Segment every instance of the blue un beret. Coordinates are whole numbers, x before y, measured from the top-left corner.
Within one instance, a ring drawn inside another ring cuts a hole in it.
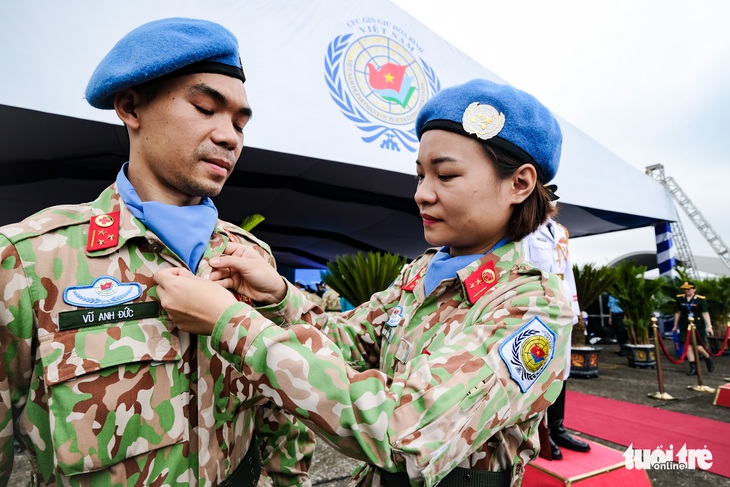
[[[466,83],[444,89],[436,94],[421,108],[416,121],[416,129],[419,139],[425,131],[433,129],[442,129],[485,140],[488,144],[509,152],[535,165],[542,182],[547,183],[555,177],[559,164],[562,140],[561,130],[557,121],[550,111],[531,95],[508,85],[497,84],[484,79],[476,79]]]
[[[210,72],[228,75],[245,81],[236,38],[230,31],[218,24],[210,21],[182,18],[168,18],[147,23],[135,29],[122,38],[101,61],[92,75],[85,92],[86,99],[92,106],[102,109],[113,109],[114,95],[120,90],[138,85],[148,81],[168,75],[201,72]]]

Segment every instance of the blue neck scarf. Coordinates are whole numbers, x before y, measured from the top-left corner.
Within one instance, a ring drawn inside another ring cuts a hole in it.
[[[509,242],[509,239],[501,239],[494,247],[484,254],[475,254],[452,257],[449,253],[449,247],[444,247],[439,250],[429,264],[426,273],[424,280],[424,290],[426,297],[430,294],[442,280],[456,277],[456,272],[467,266],[478,259]]]
[[[184,260],[190,269],[195,273],[202,257],[207,247],[218,220],[218,212],[211,199],[207,197],[203,198],[199,205],[189,206],[176,206],[154,201],[142,202],[126,175],[128,162],[123,165],[117,176],[116,183],[118,192],[132,214],[141,221],[151,230],[179,257]]]

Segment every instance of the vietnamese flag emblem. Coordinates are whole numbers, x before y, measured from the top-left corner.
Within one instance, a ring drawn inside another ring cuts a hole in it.
[[[531,348],[530,353],[535,363],[537,363],[542,362],[545,358],[546,354],[544,349],[542,348],[537,344],[536,344]]]
[[[414,78],[410,76],[405,76],[406,66],[402,66],[392,63],[387,63],[378,69],[372,64],[368,62],[368,76],[370,87],[382,98],[387,101],[396,103],[405,108],[411,96],[415,89],[412,85]]]

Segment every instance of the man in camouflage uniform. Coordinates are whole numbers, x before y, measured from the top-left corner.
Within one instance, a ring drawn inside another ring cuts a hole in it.
[[[113,184],[91,203],[47,209],[19,223],[0,228],[0,485],[6,485],[13,462],[14,431],[27,447],[33,469],[32,485],[174,486],[247,485],[310,485],[307,472],[313,450],[313,438],[304,425],[254,392],[238,367],[213,349],[210,339],[181,332],[159,308],[153,274],[164,268],[183,267],[205,277],[211,273],[210,259],[221,255],[230,241],[257,251],[273,266],[269,247],[238,227],[220,220],[209,196],[217,195],[233,169],[243,147],[243,129],[251,114],[243,85],[244,77],[235,37],[218,23],[188,19],[166,19],[145,24],[122,39],[99,65],[87,88],[87,101],[98,108],[114,108],[129,130],[131,157]]]
[[[431,249],[410,263],[391,286],[352,311],[330,317],[267,267],[257,254],[233,245],[225,252],[232,254],[213,263],[216,269],[209,282],[178,268],[156,273],[160,302],[177,325],[193,333],[211,334],[213,347],[238,366],[250,382],[251,389],[293,412],[342,453],[366,463],[355,473],[355,485],[432,485],[520,486],[526,463],[538,455],[538,427],[546,409],[561,391],[573,317],[570,303],[557,276],[541,270],[524,259],[521,239],[534,229],[550,214],[548,196],[535,186],[530,162],[500,179],[472,182],[490,188],[474,197],[474,215],[484,216],[479,228],[492,234],[483,252],[446,255],[449,248]],[[545,179],[555,176],[561,136],[554,118],[528,94],[481,79],[439,92],[422,110],[416,125],[418,136],[430,128],[423,125],[432,120],[460,123],[438,125],[454,131],[476,160],[447,166],[453,153],[432,138],[428,150],[421,143],[419,179],[416,202],[435,211],[446,223],[429,233],[435,242],[450,238],[454,247],[469,229],[458,223],[460,214],[447,214],[464,193],[473,194],[468,165],[498,165],[483,154],[478,160],[479,141],[465,138],[475,132],[460,132],[462,116],[475,104],[497,105],[503,113],[502,146],[519,143],[523,151],[535,156]],[[511,183],[516,189],[529,188],[531,201],[542,209],[527,213],[521,234],[505,222],[507,190]],[[260,303],[275,303],[255,308],[236,301],[220,286],[233,287]],[[502,204],[498,217],[508,234],[481,210]],[[437,203],[430,191],[448,196],[449,203]],[[192,296],[206,296],[206,307],[192,301]],[[446,175],[460,173],[460,181],[452,183]],[[451,185],[470,188],[449,194]]]

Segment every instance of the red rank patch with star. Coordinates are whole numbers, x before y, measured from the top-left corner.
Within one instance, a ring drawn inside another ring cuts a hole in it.
[[[91,218],[90,222],[87,246],[87,251],[97,251],[113,247],[117,245],[119,234],[119,211],[101,215],[95,216]]]
[[[422,268],[414,278],[401,288],[405,291],[407,291],[412,292],[415,288],[418,283],[425,273],[426,272],[426,268]]]
[[[471,304],[475,304],[479,298],[496,284],[498,280],[494,262],[490,261],[480,267],[464,280],[464,285],[465,285],[469,301]]]

